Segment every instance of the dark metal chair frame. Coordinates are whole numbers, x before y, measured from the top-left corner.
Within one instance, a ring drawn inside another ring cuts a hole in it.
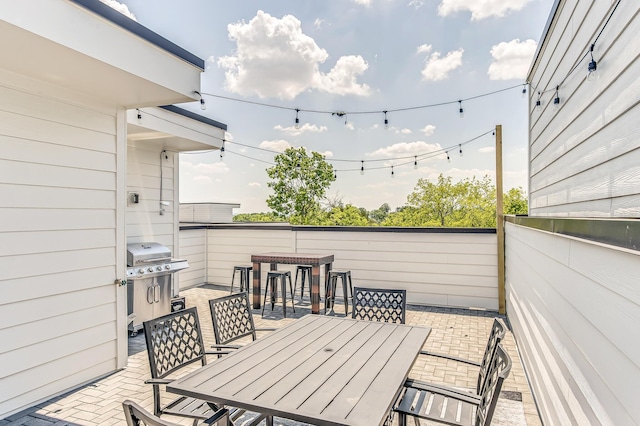
[[[282,296],[283,317],[286,318],[286,282],[288,278],[291,295],[291,300],[293,312],[295,313],[294,298],[294,291],[290,271],[269,271],[267,274],[267,278],[265,288],[264,300],[262,310],[262,315],[264,315],[264,309],[266,305],[267,297],[270,294],[271,304],[271,309],[273,310],[277,297],[277,280],[280,279]],[[270,287],[271,291],[268,291]]]
[[[506,327],[498,318],[494,318],[492,326],[484,353],[481,362],[474,361],[445,354],[437,353],[429,351],[421,351],[420,354],[440,358],[447,359],[466,364],[475,366],[479,368],[477,383],[475,393],[475,395],[478,399],[483,392],[486,382],[489,366],[495,354],[498,345],[503,340],[506,333]],[[438,386],[453,391],[457,389],[443,385],[425,382],[425,385]]]
[[[390,289],[379,289],[354,287],[353,292],[353,297],[352,318],[357,319],[405,324],[406,314],[406,290]]]
[[[294,295],[298,287],[297,286],[299,272],[301,275],[301,288],[300,295],[301,301],[304,297],[304,293],[305,277],[306,277],[308,284],[308,291],[310,297],[311,290],[312,270],[312,266],[308,265],[297,265],[295,277],[294,282]]]
[[[183,396],[173,400],[168,404],[162,407],[160,387],[169,383],[174,379],[167,379],[166,377],[188,365],[197,362],[206,365],[206,353],[202,337],[196,308],[194,307],[178,311],[144,322],[143,325],[151,373],[151,379],[144,382],[153,385],[154,415],[170,414],[194,419],[193,424],[197,425],[198,421],[211,417],[218,410],[218,406],[197,399]]]
[[[348,316],[348,300],[353,298],[353,287],[351,275],[351,270],[331,270],[327,276],[325,292],[325,315],[328,309],[332,310],[335,305],[335,297],[338,277],[340,278],[342,283],[345,309],[345,316]]]
[[[450,425],[467,426],[485,426],[490,425],[504,380],[508,377],[511,367],[511,359],[500,343],[498,344],[494,356],[489,365],[486,383],[480,398],[472,398],[437,387],[428,386],[410,379],[406,381],[394,410],[399,416],[399,426],[406,426],[406,415],[413,416],[416,425],[420,425],[419,418]]]
[[[254,266],[251,265],[243,265],[239,266],[234,266],[234,269],[232,277],[230,293],[233,293],[234,284],[236,272],[239,272],[240,276],[240,292],[249,292],[250,286],[250,272]]]
[[[180,426],[176,423],[167,421],[150,413],[135,402],[128,399],[122,402],[126,422],[128,426],[137,426],[141,425],[152,426]],[[230,424],[228,410],[224,409],[219,409],[214,415],[200,423],[200,425],[208,425],[217,424],[217,426],[226,426]]]
[[[273,328],[256,328],[253,317],[250,300],[248,293],[244,292],[209,300],[209,304],[216,343],[213,347],[217,350],[230,349],[237,349],[241,345],[230,345],[229,343],[248,336],[252,336],[252,340],[256,340],[258,331],[273,331],[277,329]]]

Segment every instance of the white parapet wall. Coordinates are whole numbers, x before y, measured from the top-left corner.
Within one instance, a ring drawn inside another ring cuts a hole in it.
[[[637,402],[640,379],[640,345],[638,341],[640,326],[640,252],[518,225],[506,223],[506,279],[507,313],[544,425],[637,425],[640,418],[640,406]]]
[[[474,230],[462,229],[457,231],[432,229],[345,228],[294,227],[287,225],[254,225],[224,226],[209,225],[203,237],[203,227],[181,226],[181,257],[187,258],[191,264],[190,272],[183,271],[180,278],[181,288],[194,285],[199,281],[222,285],[230,285],[234,265],[250,264],[251,254],[267,252],[328,253],[335,255],[334,268],[351,270],[354,285],[383,288],[403,288],[408,290],[408,302],[414,304],[475,308],[493,310],[498,310],[497,241],[495,230]],[[202,252],[206,253],[206,270],[201,269]],[[295,266],[280,265],[279,269],[294,269]]]

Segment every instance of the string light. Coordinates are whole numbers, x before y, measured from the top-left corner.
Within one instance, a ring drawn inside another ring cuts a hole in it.
[[[414,169],[417,169],[418,168],[417,157],[418,156],[414,156]]]
[[[448,162],[450,163],[451,161],[448,150],[446,153],[446,154]]]
[[[362,159],[361,163],[361,167],[360,172],[361,175],[364,175],[364,161]]]
[[[541,92],[538,92],[538,97],[536,101],[536,105],[535,109],[538,113],[539,112],[542,110],[541,101]]]
[[[527,89],[525,85],[522,90],[522,98],[525,98],[527,91]]]
[[[222,159],[224,157],[225,153],[225,139],[222,139],[222,142],[220,150],[220,159]]]
[[[463,118],[464,116],[464,111],[462,105],[462,100],[457,101],[459,102],[459,112],[460,118]]]
[[[459,153],[462,158],[463,155],[462,146],[460,143],[459,148]]]
[[[395,178],[394,170],[394,166],[392,164],[391,169],[391,177],[394,178]]]
[[[385,129],[389,130],[389,125],[388,121],[387,114],[388,111],[384,110],[386,111],[383,111],[384,115],[384,123]]]
[[[559,109],[560,100],[558,90],[559,92],[559,86],[556,87],[555,96],[553,100],[553,107],[554,111],[558,111]]]
[[[299,109],[296,109],[295,125],[295,129],[299,129]]]
[[[591,56],[591,60],[588,65],[588,69],[587,80],[589,81],[593,81],[598,78],[597,77],[597,64],[593,57],[593,52],[595,45],[595,43],[591,45],[590,52]]]
[[[138,124],[142,124],[142,115],[140,109],[136,109],[137,113],[137,122]]]
[[[337,111],[339,112],[334,112],[333,111],[332,116],[345,117],[345,125],[347,125],[347,113],[343,111]]]
[[[200,98],[200,106],[201,110],[206,110],[206,106],[205,101],[200,92],[196,91],[193,92],[198,95]]]

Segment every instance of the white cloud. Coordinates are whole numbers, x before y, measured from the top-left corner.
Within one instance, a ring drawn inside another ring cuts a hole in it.
[[[397,143],[377,150],[371,153],[366,153],[366,157],[390,157],[413,156],[417,156],[441,150],[440,144],[430,144],[423,141],[417,141],[413,142],[407,142]]]
[[[438,14],[441,16],[447,16],[460,11],[467,11],[471,12],[471,20],[479,20],[493,16],[498,17],[504,17],[510,11],[517,11],[522,9],[530,0],[475,0],[471,1],[467,0],[442,0],[438,8]]]
[[[291,145],[285,140],[274,140],[272,141],[264,141],[260,143],[259,147],[263,149],[266,149],[279,152],[281,153],[285,151],[286,149],[291,147]]]
[[[279,130],[289,135],[293,136],[297,136],[301,134],[309,132],[310,133],[320,133],[325,132],[328,130],[327,126],[318,126],[314,124],[305,123],[297,129],[293,126],[285,127],[278,125],[274,126],[274,130]]]
[[[257,95],[262,98],[273,97],[284,99],[293,99],[302,92],[316,90],[343,95],[352,94],[364,96],[370,94],[370,88],[365,84],[358,83],[357,79],[369,67],[361,56],[345,56],[338,58],[333,68],[327,73],[322,73],[318,67],[328,59],[328,53],[317,45],[313,39],[302,32],[300,20],[291,15],[285,15],[281,20],[262,11],[258,11],[255,17],[247,23],[243,21],[228,25],[229,38],[236,42],[236,50],[233,55],[219,58],[218,65],[225,70],[225,89],[243,95]]]
[[[318,153],[322,155],[326,158],[332,158],[333,156],[333,152],[331,151],[323,151],[325,152],[320,152]]]
[[[393,130],[395,134],[403,134],[408,135],[406,134],[411,134],[412,132],[410,129],[406,128],[399,129],[399,128],[392,127],[390,130]]]
[[[462,65],[462,58],[464,49],[460,48],[459,50],[449,52],[442,58],[440,52],[435,52],[426,60],[425,65],[422,71],[423,80],[430,81],[439,81],[448,78],[449,73]]]
[[[528,70],[536,50],[538,44],[533,40],[529,39],[520,43],[520,39],[515,39],[509,42],[502,42],[496,45],[492,46],[491,53],[493,60],[488,69],[488,74],[491,80],[525,79]]]
[[[319,18],[316,18],[314,22],[314,27],[319,30],[325,21]]]
[[[217,162],[211,163],[198,163],[192,167],[193,171],[198,174],[219,174],[228,173],[230,170],[228,166],[223,162]]]
[[[263,186],[260,183],[256,182],[251,182],[247,184],[249,185],[247,186],[254,188],[259,188]]]
[[[422,54],[423,53],[427,54],[431,52],[432,48],[432,45],[427,44],[423,44],[419,46],[418,45],[417,52],[418,54]]]
[[[345,125],[346,128],[350,130],[354,130],[355,128],[352,122],[347,122]]]
[[[436,126],[434,125],[428,124],[430,125],[427,125],[420,130],[425,136],[432,136],[435,132]]]
[[[99,0],[103,3],[109,6],[124,15],[135,21],[137,21],[137,20],[134,14],[129,10],[128,6],[119,2],[115,0]]]
[[[495,147],[489,146],[485,147],[483,147],[477,150],[481,153],[490,153],[495,152]]]
[[[415,7],[416,10],[420,8],[424,5],[424,2],[421,0],[411,0],[408,4],[408,6],[411,6]]]
[[[207,183],[211,183],[212,181],[213,180],[209,177],[207,176],[197,175],[193,177],[193,181],[198,182]]]
[[[234,139],[234,137],[232,133],[225,131],[225,137],[224,135],[225,140],[229,141],[233,141]]]
[[[366,6],[370,6],[372,0],[353,0],[355,3]]]

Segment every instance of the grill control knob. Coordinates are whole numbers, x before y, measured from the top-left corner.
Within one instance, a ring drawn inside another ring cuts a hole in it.
[[[162,271],[162,267],[161,266],[157,266],[156,269],[158,271]]]
[[[153,268],[151,267],[149,267],[148,270],[148,272],[153,272]]]
[[[145,270],[143,269],[139,269],[138,272],[140,274],[144,274]]]
[[[166,266],[165,264],[165,269],[167,270],[171,269],[171,265],[167,264]]]

